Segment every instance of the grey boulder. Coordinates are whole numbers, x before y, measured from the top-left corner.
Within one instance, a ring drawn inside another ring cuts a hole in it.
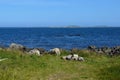
[[[9,48],[13,50],[18,50],[25,51],[26,49],[26,47],[20,44],[13,43],[11,44],[10,44]]]
[[[49,53],[52,54],[60,55],[61,53],[59,48],[52,48],[54,49],[50,49]]]
[[[30,50],[28,54],[32,54],[30,55],[34,54],[40,56],[40,51],[37,49],[32,49],[34,50]]]

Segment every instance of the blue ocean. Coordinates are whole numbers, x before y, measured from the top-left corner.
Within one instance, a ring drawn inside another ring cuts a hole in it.
[[[105,46],[111,47],[115,46],[119,46],[120,44],[120,28],[116,27],[114,28],[0,28],[0,45],[3,45],[7,47],[12,43],[16,43],[21,44],[27,47],[33,48],[35,47],[49,49],[54,48],[56,47],[65,49],[78,48],[85,48],[89,46],[90,45],[94,45],[98,47]]]

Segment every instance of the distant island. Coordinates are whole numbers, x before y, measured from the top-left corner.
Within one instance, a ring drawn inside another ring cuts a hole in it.
[[[69,25],[71,26],[67,26],[64,28],[80,28],[80,26],[74,25]]]

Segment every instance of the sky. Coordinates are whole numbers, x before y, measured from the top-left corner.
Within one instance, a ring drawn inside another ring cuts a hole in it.
[[[64,26],[75,25],[83,27],[87,27],[102,26],[108,26],[119,27],[120,25],[120,0],[0,0],[0,27],[60,27]]]

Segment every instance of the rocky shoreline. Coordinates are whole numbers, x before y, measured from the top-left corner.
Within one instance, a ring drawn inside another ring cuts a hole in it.
[[[7,47],[0,47],[0,50],[4,49],[7,50],[18,50],[23,52],[24,53],[32,55],[33,54],[40,56],[46,54],[54,54],[59,56],[63,50],[64,49],[55,48],[48,50],[48,51],[43,48],[28,48],[20,44],[12,43],[8,46],[10,47],[5,48]],[[120,46],[110,47],[99,47],[93,46],[89,46],[85,49],[84,50],[84,51],[88,51],[89,52],[87,53],[92,52],[99,54],[103,54],[111,56],[118,55],[120,55]],[[62,56],[61,58],[65,60],[73,60],[84,61],[84,58],[80,56],[77,55],[79,54],[75,53],[75,51],[82,50],[84,49],[78,49],[74,48],[70,50],[69,49],[69,54],[66,56]]]
[[[112,56],[116,55],[120,55],[120,46],[110,47],[105,47],[107,46],[102,47],[90,46],[89,45],[87,49],[94,52],[101,54],[106,54]]]

